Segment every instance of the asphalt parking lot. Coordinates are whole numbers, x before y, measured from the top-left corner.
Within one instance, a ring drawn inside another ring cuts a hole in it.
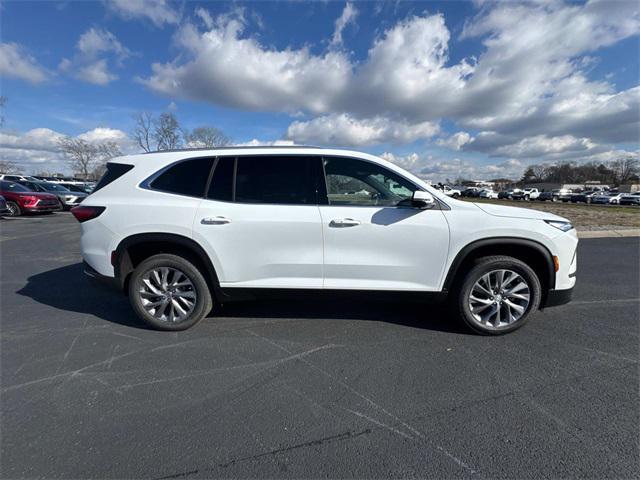
[[[102,288],[83,276],[79,253],[79,226],[69,214],[1,220],[1,478],[164,478],[251,477],[324,478],[457,477],[498,478],[583,477],[637,478],[639,474],[639,406],[640,240],[636,238],[606,238],[580,241],[578,280],[573,304],[543,311],[523,329],[501,338],[475,337],[448,320],[443,310],[428,305],[317,300],[244,303],[226,307],[219,318],[209,318],[188,332],[166,333],[146,330],[135,318],[125,298]]]

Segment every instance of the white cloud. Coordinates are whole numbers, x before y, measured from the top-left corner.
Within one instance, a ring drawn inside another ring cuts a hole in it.
[[[357,17],[358,11],[352,3],[347,2],[341,15],[335,22],[335,29],[331,41],[331,45],[335,47],[341,46],[343,41],[342,34],[347,25],[355,23],[355,18]]]
[[[419,139],[430,138],[439,132],[439,127],[437,123],[427,122],[416,124],[410,124],[404,121],[394,121],[384,117],[378,117],[362,119],[356,119],[346,114],[335,114],[316,118],[309,121],[295,121],[287,129],[286,137],[302,144],[309,143],[314,143],[326,145],[347,146],[359,146],[383,143],[409,143]]]
[[[76,78],[94,84],[103,86],[118,78],[117,76],[109,71],[107,65],[106,60],[102,59],[95,62],[80,67],[75,74]]]
[[[640,124],[640,87],[619,91],[608,81],[588,80],[585,70],[597,58],[598,50],[640,32],[640,19],[636,2],[592,0],[585,4],[496,2],[482,6],[479,15],[465,24],[462,39],[476,38],[485,47],[479,56],[452,62],[449,56],[450,34],[442,14],[411,16],[384,30],[374,42],[363,61],[351,61],[343,51],[329,47],[327,52],[313,53],[307,48],[267,48],[254,37],[245,34],[245,20],[243,15],[200,16],[206,27],[205,32],[187,23],[177,35],[178,56],[171,62],[153,64],[151,76],[140,80],[151,89],[175,98],[181,97],[244,109],[298,113],[321,117],[307,122],[294,122],[289,129],[290,136],[309,138],[307,124],[321,126],[324,130],[315,137],[363,145],[362,125],[375,119],[415,126],[445,118],[468,130],[491,132],[503,140],[500,145],[516,145],[524,139],[545,136],[550,139],[572,137],[603,145],[637,141]],[[483,146],[481,141],[474,141],[459,132],[450,138],[440,140],[441,145],[464,150]],[[332,38],[337,42],[344,27],[354,16],[345,8]],[[329,131],[330,124],[339,128],[346,125],[351,132]],[[372,134],[363,136],[375,144],[380,136]]]
[[[520,178],[525,167],[524,163],[516,159],[511,159],[498,163],[481,164],[458,158],[448,159],[436,158],[431,155],[422,155],[415,153],[403,156],[397,156],[391,153],[385,152],[382,157],[412,172],[421,178],[434,182],[441,182],[447,179],[453,181],[458,178],[484,180],[496,178],[510,178],[515,179]]]
[[[307,48],[279,51],[263,47],[256,39],[241,37],[245,25],[242,17],[234,15],[221,26],[216,26],[208,32],[201,33],[193,25],[187,24],[179,31],[176,41],[190,60],[181,64],[177,61],[166,64],[152,64],[153,76],[139,80],[151,89],[172,97],[182,97],[251,110],[282,111],[293,112],[302,109],[314,112],[322,112],[328,110],[328,102],[344,89],[349,76],[350,64],[340,52],[329,52],[322,56],[314,56]]]
[[[36,173],[41,170],[53,171],[63,173],[69,173],[68,164],[64,156],[59,150],[58,142],[65,135],[47,128],[36,128],[23,133],[7,132],[0,132],[0,157],[15,164],[26,173]],[[96,128],[80,134],[76,137],[92,143],[98,143],[106,141],[115,141],[124,153],[135,153],[135,147],[126,133],[118,129],[104,128]]]
[[[0,43],[0,75],[22,79],[34,84],[43,83],[47,78],[47,71],[36,61],[34,57],[28,54],[24,48],[16,43]]]
[[[579,152],[582,154],[587,153],[597,147],[592,141],[586,138],[578,138],[568,135],[553,137],[542,135],[532,137],[525,138],[514,144],[501,146],[495,149],[493,153],[494,156],[501,156],[521,158],[534,158],[543,157],[552,154],[556,154],[570,152]]]
[[[81,54],[91,58],[94,58],[101,54],[111,52],[116,54],[120,60],[130,56],[129,50],[121,44],[121,42],[109,31],[102,29],[90,28],[79,37],[76,47]]]
[[[109,30],[92,27],[81,35],[76,45],[76,54],[73,59],[63,58],[58,67],[61,72],[69,73],[81,80],[90,83],[103,86],[117,79],[117,75],[110,70],[109,60],[121,67],[123,61],[132,54]]]
[[[462,131],[454,134],[446,138],[440,138],[435,142],[440,146],[446,147],[457,151],[461,149],[464,145],[472,141],[471,135],[466,132]]]
[[[251,141],[234,144],[240,146],[252,146],[256,147],[263,146],[291,146],[296,144],[290,140],[281,140],[265,141],[256,139],[252,139]]]
[[[167,24],[176,24],[180,19],[180,15],[170,4],[167,0],[108,0],[104,3],[110,11],[127,20],[138,19],[146,19],[152,22],[155,26],[161,27]]]

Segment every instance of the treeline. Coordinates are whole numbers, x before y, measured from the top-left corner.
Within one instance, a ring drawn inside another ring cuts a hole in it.
[[[635,156],[627,155],[606,163],[589,162],[585,163],[569,162],[561,162],[553,165],[543,164],[532,165],[526,169],[520,181],[524,183],[534,183],[538,182],[553,183],[583,183],[593,181],[598,181],[603,184],[618,185],[640,181],[640,164]]]

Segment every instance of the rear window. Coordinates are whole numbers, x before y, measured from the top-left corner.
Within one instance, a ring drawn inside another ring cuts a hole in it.
[[[202,197],[205,192],[205,188],[213,161],[213,158],[199,158],[182,161],[170,167],[151,182],[150,186],[154,189],[177,194],[191,196]]]
[[[107,169],[105,173],[95,186],[94,192],[104,187],[119,178],[127,172],[133,168],[133,165],[114,163],[107,163]]]

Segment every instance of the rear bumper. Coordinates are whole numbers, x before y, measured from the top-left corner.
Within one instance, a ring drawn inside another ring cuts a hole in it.
[[[84,274],[89,277],[101,284],[109,288],[116,290],[122,290],[123,286],[117,277],[110,277],[103,275],[98,272],[85,261],[83,261],[83,266]]]
[[[569,289],[559,290],[553,289],[548,292],[545,303],[540,307],[543,308],[552,307],[566,304],[570,302],[572,298],[573,291],[573,287]]]

